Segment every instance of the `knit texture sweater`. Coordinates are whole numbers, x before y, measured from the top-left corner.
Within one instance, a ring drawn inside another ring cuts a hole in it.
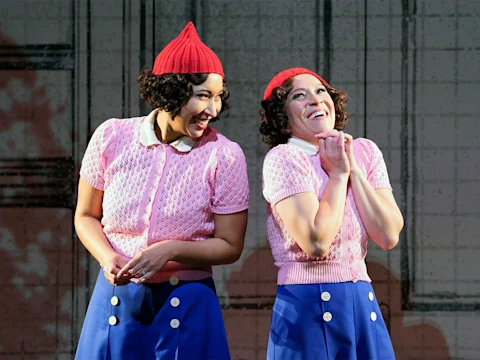
[[[332,243],[328,253],[323,258],[310,256],[303,252],[286,228],[275,209],[276,204],[286,198],[295,194],[306,192],[313,192],[320,201],[329,179],[327,174],[322,168],[319,154],[309,155],[300,146],[290,143],[276,146],[267,153],[263,166],[263,194],[267,202],[267,233],[272,252],[278,271],[277,283],[280,285],[343,282],[361,280],[371,282],[366,269],[365,258],[367,251],[368,236],[360,217],[350,186],[348,188],[344,215],[342,224]],[[383,188],[391,188],[385,163],[380,149],[370,140],[359,138],[354,141],[354,155],[358,165],[374,189]]]
[[[150,245],[165,240],[192,241],[200,241],[210,238],[214,233],[214,214],[230,214],[246,210],[249,204],[249,189],[245,157],[239,145],[229,140],[212,128],[208,128],[189,152],[181,152],[167,144],[145,146],[140,143],[140,133],[142,124],[146,117],[126,119],[109,119],[97,128],[88,145],[82,164],[80,172],[81,177],[93,187],[104,192],[103,201],[103,215],[101,221],[105,235],[113,249],[128,260]],[[181,280],[198,280],[211,275],[211,267],[200,268],[169,261],[163,269],[151,278],[150,282],[162,282],[174,275]]]

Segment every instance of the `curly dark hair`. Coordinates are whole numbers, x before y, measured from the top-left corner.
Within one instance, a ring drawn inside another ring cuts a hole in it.
[[[286,143],[291,136],[290,131],[290,126],[286,112],[285,103],[288,95],[293,88],[293,77],[285,81],[281,86],[274,88],[269,98],[261,102],[262,109],[259,112],[262,118],[262,123],[259,130],[262,135],[263,141],[271,148],[277,145]],[[348,100],[348,96],[344,91],[340,91],[329,86],[325,86],[334,103],[335,111],[335,123],[334,128],[339,131],[344,129],[349,119],[349,115],[344,109]]]
[[[144,67],[137,80],[138,88],[142,99],[154,109],[158,108],[166,111],[171,115],[172,119],[180,113],[181,109],[190,99],[193,95],[193,85],[199,85],[206,81],[209,73],[201,73],[183,74],[173,73],[158,75],[152,74],[151,69]],[[221,95],[221,109],[215,118],[210,120],[210,122],[217,121],[222,113],[228,114],[229,106],[227,102],[229,95],[226,82],[223,78],[223,91]]]

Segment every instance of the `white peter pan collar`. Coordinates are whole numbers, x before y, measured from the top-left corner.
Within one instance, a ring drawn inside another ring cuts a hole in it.
[[[306,141],[302,139],[294,137],[290,137],[287,142],[287,143],[298,147],[304,151],[308,156],[312,156],[317,154],[318,152],[318,148]]]
[[[155,116],[158,111],[154,110],[146,117],[141,126],[140,133],[140,143],[146,147],[154,145],[160,145],[161,143],[155,134],[154,128]],[[192,139],[187,136],[183,136],[178,139],[168,144],[173,147],[180,152],[188,152],[192,149],[196,142],[196,141]]]

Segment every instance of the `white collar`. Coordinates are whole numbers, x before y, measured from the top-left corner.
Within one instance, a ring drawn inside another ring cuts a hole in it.
[[[143,122],[141,126],[140,133],[140,143],[146,147],[154,145],[160,145],[161,143],[155,134],[154,128],[154,124],[156,116],[158,110],[153,110],[146,118]],[[173,147],[180,152],[188,152],[192,149],[196,142],[192,139],[187,136],[183,136],[178,139],[168,144]]]
[[[308,156],[312,156],[317,154],[318,152],[318,148],[306,141],[302,139],[294,137],[290,137],[287,143],[298,147],[304,151]]]

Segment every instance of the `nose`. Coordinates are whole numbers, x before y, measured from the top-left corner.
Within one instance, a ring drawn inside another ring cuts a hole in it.
[[[323,102],[323,100],[321,96],[321,94],[311,93],[310,94],[308,100],[309,105],[317,105],[322,102]]]
[[[212,99],[209,100],[208,105],[204,111],[204,113],[214,118],[216,117],[218,112],[215,101]]]

